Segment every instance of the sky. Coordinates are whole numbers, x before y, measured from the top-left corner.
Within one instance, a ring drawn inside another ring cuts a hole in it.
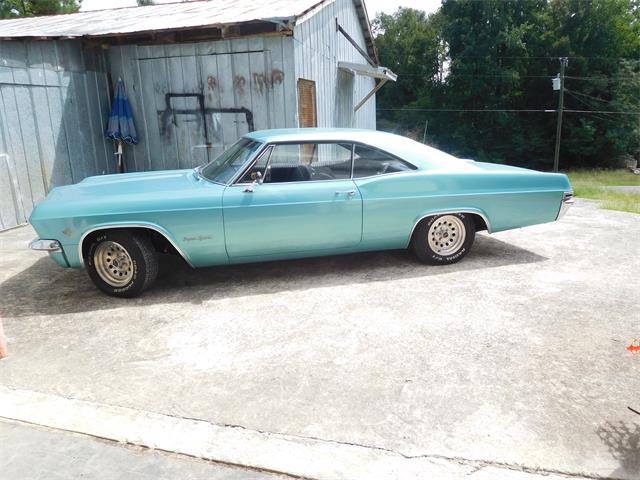
[[[440,6],[441,0],[365,0],[370,19],[374,18],[376,13],[381,12],[392,14],[400,7],[407,7],[424,10],[428,13],[434,12]],[[82,0],[81,11],[95,10],[102,9],[132,6],[136,6],[136,0]],[[166,3],[166,1],[158,0],[157,3]]]

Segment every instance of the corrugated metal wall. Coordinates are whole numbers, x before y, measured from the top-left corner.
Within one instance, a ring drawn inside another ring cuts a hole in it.
[[[135,171],[192,167],[216,156],[248,131],[275,128],[295,127],[297,109],[293,59],[292,37],[269,36],[174,45],[126,46],[111,48],[109,52],[110,67],[114,80],[119,76],[123,78],[134,113],[137,128],[141,141],[136,147],[126,147],[127,169]],[[203,148],[209,143],[212,148]]]
[[[295,65],[297,77],[316,81],[318,112],[318,127],[331,127],[376,128],[375,96],[370,99],[353,115],[353,106],[375,87],[375,82],[372,78],[360,76],[353,78],[337,69],[338,60],[366,64],[366,60],[343,35],[336,30],[336,17],[340,24],[359,45],[366,51],[366,44],[361,24],[357,16],[353,0],[336,0],[326,2],[312,11],[296,25],[294,32]]]
[[[125,82],[140,138],[138,146],[125,146],[125,159],[128,171],[137,171],[191,167],[213,158],[247,131],[298,126],[297,79],[301,78],[316,81],[318,127],[345,126],[375,129],[375,98],[370,99],[354,116],[353,106],[375,86],[374,79],[353,76],[337,70],[338,61],[366,62],[353,46],[336,30],[335,19],[365,49],[364,35],[352,0],[327,0],[299,21],[292,36],[262,36],[198,43],[138,46],[127,45],[110,48],[107,53],[99,49],[85,49],[80,41],[0,41],[0,230],[25,222],[33,207],[53,186],[77,182],[90,175],[116,172],[112,145],[102,138],[109,109],[107,71],[115,81],[120,76]]]
[[[111,146],[102,139],[108,108],[107,84],[100,52],[82,50],[80,42],[66,41],[6,41],[0,43],[0,229],[5,229],[25,222],[33,207],[54,186],[77,182],[90,175],[114,171]]]

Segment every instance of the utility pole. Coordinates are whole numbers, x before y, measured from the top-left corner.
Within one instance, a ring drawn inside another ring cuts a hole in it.
[[[564,86],[565,68],[568,63],[568,57],[559,57],[560,64],[559,85],[559,100],[557,124],[556,139],[553,171],[557,173],[559,166],[559,157],[562,125],[564,94]],[[554,90],[556,85],[554,80]]]

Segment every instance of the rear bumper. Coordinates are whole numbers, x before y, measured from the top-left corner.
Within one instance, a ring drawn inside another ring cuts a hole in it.
[[[564,192],[563,195],[558,214],[556,220],[560,219],[565,215],[568,210],[574,203],[574,199],[573,192]]]

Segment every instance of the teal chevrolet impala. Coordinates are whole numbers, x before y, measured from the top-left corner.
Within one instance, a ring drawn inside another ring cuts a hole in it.
[[[403,137],[376,131],[341,129],[289,129],[251,132],[211,162],[194,169],[120,174],[89,177],[77,184],[54,188],[32,213],[30,222],[40,237],[31,243],[31,249],[47,251],[61,267],[85,268],[97,288],[112,296],[134,297],[150,286],[157,275],[160,252],[180,255],[191,267],[196,267],[388,249],[410,249],[420,261],[429,264],[451,264],[468,254],[477,231],[495,232],[558,220],[573,201],[572,188],[566,176],[461,159]]]

